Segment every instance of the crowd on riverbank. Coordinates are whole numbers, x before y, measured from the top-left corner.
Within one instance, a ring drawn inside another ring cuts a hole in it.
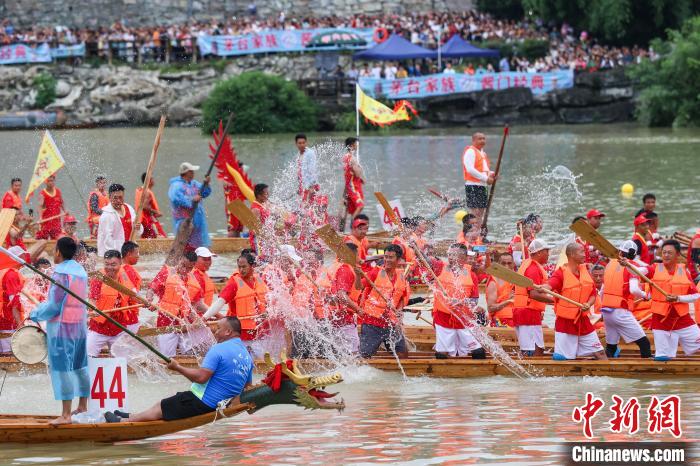
[[[165,61],[166,51],[177,54],[174,59],[184,59],[195,51],[197,38],[204,36],[256,34],[272,30],[290,30],[334,27],[374,28],[401,35],[415,44],[436,49],[439,43],[444,43],[456,34],[471,42],[517,44],[527,40],[548,42],[548,50],[543,57],[532,59],[522,56],[514,56],[510,59],[501,59],[497,70],[538,72],[565,69],[587,70],[606,69],[633,64],[647,57],[654,58],[654,52],[640,47],[612,47],[600,44],[585,31],[575,31],[566,22],[559,27],[549,27],[536,20],[501,20],[476,11],[434,13],[406,15],[373,15],[359,14],[348,17],[329,16],[321,17],[288,17],[283,13],[276,17],[262,18],[251,16],[232,17],[224,21],[195,21],[183,24],[140,26],[133,26],[120,22],[98,28],[54,26],[35,26],[25,29],[15,28],[9,18],[4,19],[0,28],[0,45],[8,45],[16,43],[66,45],[86,43],[87,56],[106,57],[111,47],[124,51],[124,57],[135,56],[137,50],[155,61]]]

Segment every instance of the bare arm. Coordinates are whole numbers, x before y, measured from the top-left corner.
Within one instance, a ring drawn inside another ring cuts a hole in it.
[[[365,179],[362,167],[358,163],[355,158],[352,158],[350,165],[350,167],[354,176],[360,178],[365,183]]]
[[[173,359],[171,359],[167,366],[170,369],[180,373],[181,374],[192,382],[201,384],[206,383],[210,379],[213,374],[212,370],[201,368],[188,368],[181,365]]]
[[[498,302],[497,293],[497,287],[495,282],[491,280],[488,284],[486,288],[486,295],[487,309],[489,313],[493,313],[501,310],[513,302],[511,298],[500,303]]]

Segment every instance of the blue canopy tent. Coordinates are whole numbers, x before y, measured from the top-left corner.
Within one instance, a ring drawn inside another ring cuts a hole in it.
[[[387,40],[369,49],[357,53],[353,55],[353,59],[358,60],[398,60],[421,59],[436,59],[437,55],[436,51],[421,47],[412,43],[400,36],[392,34]]]
[[[501,55],[498,50],[480,48],[473,45],[466,41],[458,35],[454,34],[440,49],[440,54],[442,58],[457,58],[462,57],[485,58],[497,58]]]

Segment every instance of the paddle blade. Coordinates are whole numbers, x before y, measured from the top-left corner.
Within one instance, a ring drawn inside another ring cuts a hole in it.
[[[593,246],[602,254],[609,258],[617,258],[619,255],[618,249],[613,245],[587,222],[583,219],[579,219],[570,226],[570,229],[576,233],[581,238]]]
[[[9,208],[3,208],[0,212],[0,239],[4,240],[7,236],[12,225],[14,221],[17,210]]]
[[[257,216],[240,200],[233,200],[226,208],[245,226],[259,236],[262,230],[262,226]]]
[[[391,222],[395,225],[400,226],[400,220],[395,213],[391,207],[385,196],[380,192],[375,192],[374,194],[377,199],[380,203],[384,209]]]
[[[330,225],[325,225],[314,232],[324,241],[324,242],[336,255],[341,262],[348,264],[354,267],[357,265],[357,258],[355,253],[345,245],[342,237],[336,233]]]
[[[501,265],[493,262],[486,270],[486,272],[493,276],[501,279],[518,286],[526,288],[531,287],[534,285],[533,281],[529,278]]]
[[[113,279],[105,275],[99,271],[93,271],[88,274],[90,278],[94,278],[102,282],[108,286],[118,291],[122,294],[136,298],[143,302],[143,299],[133,290]]]

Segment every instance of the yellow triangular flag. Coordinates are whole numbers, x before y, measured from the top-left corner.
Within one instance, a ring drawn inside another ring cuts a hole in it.
[[[405,105],[399,105],[393,110],[380,102],[366,95],[362,90],[358,84],[356,84],[356,105],[357,109],[365,118],[371,122],[381,126],[391,124],[398,121],[410,120],[410,116]]]
[[[44,134],[39,150],[36,163],[34,169],[28,188],[27,194],[25,198],[26,203],[34,191],[50,176],[56,173],[59,169],[66,164],[48,129]]]

